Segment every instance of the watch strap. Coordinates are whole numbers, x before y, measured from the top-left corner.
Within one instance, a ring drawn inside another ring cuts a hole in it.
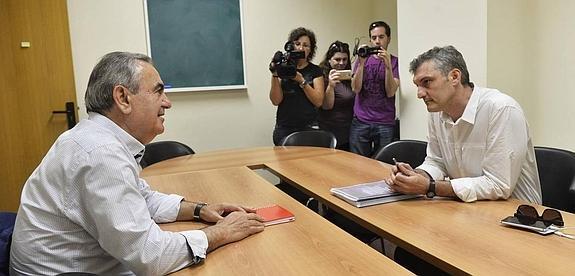
[[[304,81],[300,83],[302,84],[298,85],[303,89],[304,88],[306,84],[310,83],[304,78]]]
[[[434,179],[432,178],[430,178],[429,181],[429,186],[426,195],[427,198],[433,198],[436,194],[436,184]]]
[[[196,205],[194,209],[193,218],[193,220],[198,221],[200,221],[200,212],[203,207],[207,205],[206,203],[196,203]]]

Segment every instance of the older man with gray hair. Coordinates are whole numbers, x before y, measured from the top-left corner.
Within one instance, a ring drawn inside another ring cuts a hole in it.
[[[104,56],[92,71],[85,97],[89,117],[59,137],[24,185],[11,246],[11,275],[53,275],[66,272],[86,272],[101,275],[160,275],[169,273],[199,262],[206,257],[206,253],[224,244],[240,240],[264,229],[262,218],[254,214],[255,210],[238,205],[193,203],[178,195],[168,195],[151,190],[145,180],[138,177],[141,169],[138,163],[146,144],[164,131],[164,112],[172,106],[164,91],[164,85],[150,58],[145,55],[114,51]],[[162,231],[157,223],[194,219],[216,224],[199,230],[176,232]]]

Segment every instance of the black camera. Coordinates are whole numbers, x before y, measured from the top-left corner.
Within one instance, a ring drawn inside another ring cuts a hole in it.
[[[270,69],[271,73],[276,72],[279,77],[283,79],[290,79],[296,76],[297,70],[297,60],[305,58],[305,51],[296,51],[294,43],[288,40],[284,46],[285,52],[277,51],[274,55],[270,64]]]
[[[382,49],[378,46],[372,47],[365,45],[363,46],[358,48],[354,51],[354,55],[357,55],[364,58],[370,56],[368,55],[376,54]]]

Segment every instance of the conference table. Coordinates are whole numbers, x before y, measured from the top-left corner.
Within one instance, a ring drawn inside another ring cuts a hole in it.
[[[297,212],[296,217],[301,216],[308,223],[325,225],[317,232],[323,232],[324,227],[330,232],[337,233],[337,239],[350,244],[349,236],[331,227],[330,223],[284,195],[250,170],[255,168],[266,169],[334,210],[421,258],[453,275],[511,274],[534,275],[573,275],[575,267],[572,257],[575,252],[575,241],[555,235],[542,235],[501,225],[500,220],[514,213],[518,205],[525,203],[515,199],[466,203],[446,198],[420,198],[395,202],[362,208],[357,208],[330,194],[330,188],[380,180],[389,176],[391,165],[340,150],[306,147],[264,147],[250,149],[228,150],[197,154],[163,161],[144,169],[142,173],[152,186],[168,190],[179,189],[168,183],[180,183],[186,187],[192,186],[194,175],[209,175],[214,178],[205,179],[204,187],[215,186],[230,179],[236,179],[240,188],[249,183],[261,183],[258,188],[277,197],[275,201]],[[396,269],[386,257],[380,254],[367,263],[348,260],[346,264],[353,265],[354,269],[368,269],[379,263],[387,269]],[[245,193],[239,191],[220,198],[215,194],[207,194],[206,199],[223,199],[233,202],[234,196]],[[341,274],[392,274],[379,270],[346,272],[336,269]],[[288,224],[269,229],[249,239],[266,235],[268,230],[283,231],[297,226]],[[575,226],[575,214],[562,212],[566,226]],[[371,257],[359,244],[353,244],[353,254],[357,250]],[[265,204],[257,194],[249,201],[257,204]],[[176,181],[172,179],[186,176],[191,176],[187,181]],[[240,179],[235,172],[241,170],[247,179]],[[546,207],[531,204],[541,213]],[[243,246],[245,240],[231,246]],[[313,257],[299,256],[305,259]],[[214,256],[220,253],[216,250]]]
[[[203,264],[192,266],[174,273],[173,275],[357,275],[411,275],[410,272],[386,257],[342,230],[282,192],[273,185],[252,171],[249,166],[259,167],[252,161],[258,156],[264,160],[285,160],[293,158],[315,156],[314,149],[307,152],[297,149],[293,151],[279,150],[280,155],[266,149],[259,156],[257,150],[251,155],[241,155],[246,152],[238,151],[236,157],[218,159],[220,154],[200,154],[164,161],[147,168],[141,173],[153,189],[166,193],[177,193],[190,200],[213,203],[223,202],[238,203],[252,207],[262,207],[277,204],[291,211],[296,217],[295,221],[266,227],[263,232],[250,236],[238,242],[229,244],[210,252]],[[165,231],[179,231],[203,228],[206,224],[195,222],[178,222],[159,225]],[[180,166],[163,166],[173,162],[182,162],[179,172],[170,171]],[[320,151],[319,154],[332,154],[328,152]]]

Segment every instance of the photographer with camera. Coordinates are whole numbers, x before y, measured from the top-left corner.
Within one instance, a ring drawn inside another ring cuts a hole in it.
[[[273,143],[278,146],[286,136],[294,132],[319,128],[317,124],[318,108],[322,105],[324,96],[324,83],[322,71],[317,65],[311,63],[317,49],[315,33],[308,29],[300,27],[291,31],[284,49],[285,53],[279,51],[275,53],[269,67],[272,74],[271,80],[270,99],[273,105],[278,106],[276,117],[276,123],[273,135]]]
[[[365,156],[370,157],[381,148],[391,142],[394,136],[395,116],[395,94],[399,86],[398,58],[390,54],[387,50],[388,45],[391,39],[391,31],[389,25],[381,20],[369,24],[370,41],[374,47],[363,46],[354,51],[359,57],[354,66],[354,74],[352,80],[352,89],[356,94],[354,108],[354,118],[352,122],[350,133],[350,151]]]
[[[349,136],[351,124],[353,117],[353,109],[355,93],[351,90],[351,69],[349,45],[340,41],[335,41],[330,46],[323,60],[319,65],[323,71],[326,88],[323,103],[319,113],[319,123],[320,129],[332,132],[337,138],[337,148],[344,150],[349,151]]]

